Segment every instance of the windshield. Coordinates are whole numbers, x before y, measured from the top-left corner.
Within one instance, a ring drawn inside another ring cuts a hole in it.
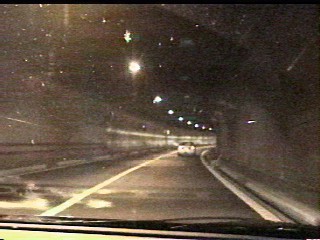
[[[6,5],[1,6],[1,44],[0,181],[0,214],[13,218],[20,216],[45,216],[84,219],[149,221],[171,219],[188,223],[213,222],[233,222],[265,224],[280,223],[320,225],[319,198],[319,122],[318,7],[314,5],[266,5],[218,4],[214,5],[180,4],[93,4],[46,4]],[[198,147],[177,150],[179,145]]]

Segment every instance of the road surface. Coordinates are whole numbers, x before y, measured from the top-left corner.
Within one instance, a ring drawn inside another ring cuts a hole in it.
[[[229,190],[204,167],[198,156],[192,157],[178,157],[176,152],[168,151],[160,154],[152,154],[142,157],[131,158],[97,162],[54,170],[22,175],[3,180],[0,189],[0,214],[25,214],[49,216],[70,216],[92,218],[102,218],[143,220],[194,217],[238,217],[262,219],[263,218]]]

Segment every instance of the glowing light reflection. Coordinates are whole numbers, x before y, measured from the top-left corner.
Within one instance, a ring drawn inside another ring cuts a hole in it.
[[[113,206],[112,202],[107,201],[103,200],[95,199],[91,199],[85,204],[89,207],[94,208],[109,208]]]
[[[47,209],[49,205],[47,199],[37,198],[35,199],[30,199],[18,202],[0,201],[0,208],[7,209],[30,209],[41,210],[45,210]]]
[[[133,73],[134,73],[138,72],[141,68],[141,66],[136,62],[130,62],[129,66],[129,70]]]

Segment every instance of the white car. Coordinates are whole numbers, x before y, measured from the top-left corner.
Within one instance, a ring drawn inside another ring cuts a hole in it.
[[[196,147],[194,143],[192,142],[183,142],[179,144],[178,149],[178,156],[192,156],[196,155]]]

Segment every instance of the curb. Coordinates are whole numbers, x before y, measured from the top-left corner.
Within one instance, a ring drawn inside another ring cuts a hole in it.
[[[214,176],[217,179],[227,188],[238,197],[253,210],[258,214],[264,219],[269,221],[278,222],[292,222],[292,220],[288,218],[280,212],[275,209],[271,206],[253,194],[248,191],[239,184],[220,172],[217,168],[216,161],[208,163],[204,157],[209,151],[205,151],[201,154],[200,158],[203,164]]]
[[[274,205],[288,216],[289,216],[296,221],[303,224],[308,224],[316,226],[320,226],[320,214],[319,210],[313,209],[306,205],[291,198],[280,192],[278,192],[266,186],[255,181],[249,180],[246,179],[244,186],[249,189],[255,194],[259,196]],[[225,167],[219,167],[220,170],[233,179],[232,175],[238,175],[235,172]],[[244,176],[239,176],[244,179]]]
[[[293,220],[300,223],[305,224],[316,226],[319,226],[320,222],[320,212],[315,209],[310,208],[310,207],[291,198],[282,193],[277,192],[272,189],[271,188],[257,182],[249,179],[242,175],[225,167],[221,167],[219,163],[219,159],[213,161],[211,160],[210,164],[206,163],[203,155],[201,158],[202,162],[205,166],[211,173],[219,171],[230,181],[238,183],[243,189],[251,193],[256,197],[267,203],[270,207],[272,205],[276,212],[280,213],[280,215],[284,216],[289,220]],[[241,180],[245,182],[241,184]],[[208,152],[204,152],[203,154],[204,155]]]

